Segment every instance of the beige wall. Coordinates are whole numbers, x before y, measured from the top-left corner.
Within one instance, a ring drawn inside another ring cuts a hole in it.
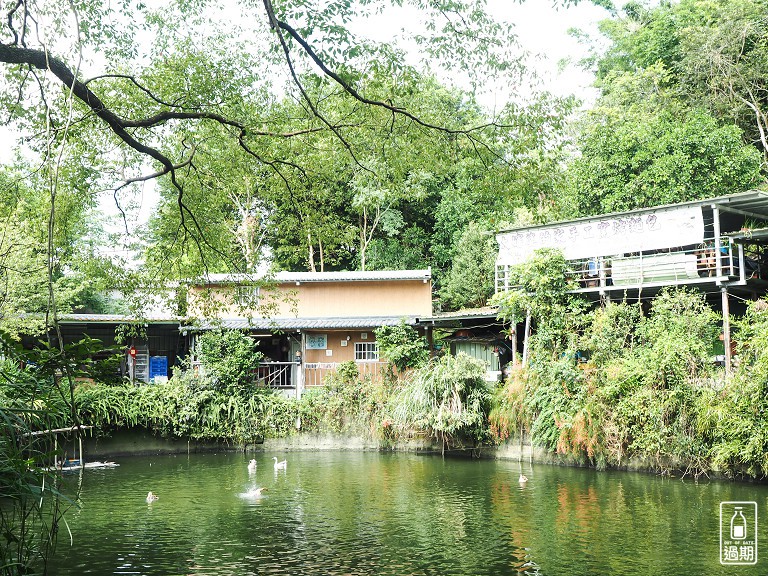
[[[299,284],[281,284],[275,287],[260,289],[261,304],[274,304],[275,310],[251,311],[254,317],[270,316],[279,318],[294,317],[305,318],[326,317],[397,316],[401,315],[430,316],[432,311],[431,281],[415,280],[392,281],[303,282]],[[221,295],[232,290],[232,286],[209,286],[214,299],[222,306],[216,313],[222,317],[240,317],[249,314],[228,302]],[[203,288],[192,288],[189,297],[191,314],[201,314],[198,302]]]
[[[327,334],[327,349],[305,349],[304,358],[304,363],[337,363],[350,361],[354,361],[355,342],[375,342],[376,340],[373,328],[367,329],[339,331],[320,330],[306,331],[305,338],[309,338],[312,335],[323,334]],[[332,351],[330,356],[326,354],[326,350]],[[341,342],[347,342],[346,347]],[[363,338],[364,333],[368,338]]]

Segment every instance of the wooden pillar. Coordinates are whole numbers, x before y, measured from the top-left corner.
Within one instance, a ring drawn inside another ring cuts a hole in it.
[[[433,330],[433,326],[426,326],[426,337],[427,339],[430,358],[435,358],[434,339]]]
[[[727,287],[723,286],[721,289],[722,301],[723,331],[723,339],[725,362],[725,367],[726,375],[730,375],[732,369],[731,346],[730,330],[729,307],[729,301]]]

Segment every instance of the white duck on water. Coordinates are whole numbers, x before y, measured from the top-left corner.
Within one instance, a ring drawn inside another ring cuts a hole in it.
[[[281,469],[286,470],[287,468],[287,460],[277,461],[277,457],[273,457],[274,463],[274,468],[275,470],[279,470]]]
[[[146,498],[146,501],[149,503],[156,501],[158,498],[158,496],[151,491],[149,491]]]
[[[252,474],[256,472],[257,468],[257,462],[255,459],[251,459],[248,465],[248,472]]]

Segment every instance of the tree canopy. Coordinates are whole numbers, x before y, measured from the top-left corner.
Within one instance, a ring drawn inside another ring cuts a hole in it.
[[[682,0],[678,3],[664,2],[652,7],[639,2],[629,2],[620,12],[602,22],[600,28],[609,43],[605,50],[596,52],[592,61],[600,94],[596,106],[587,112],[577,136],[578,154],[569,166],[567,192],[563,197],[564,208],[586,215],[710,197],[738,192],[764,184],[766,170],[765,109],[766,103],[765,48],[768,13],[768,4],[761,0],[718,1]]]
[[[568,123],[579,102],[527,89],[529,74],[512,25],[493,21],[483,2],[428,0],[338,0],[319,5],[301,0],[247,1],[214,5],[207,1],[169,5],[127,1],[108,5],[84,0],[66,5],[52,0],[40,3],[6,2],[0,35],[1,109],[24,142],[9,185],[24,184],[38,200],[41,221],[62,210],[53,227],[66,223],[67,197],[93,213],[105,196],[125,212],[124,231],[141,244],[143,269],[135,277],[153,280],[195,277],[209,272],[258,271],[266,255],[279,270],[324,270],[432,267],[437,288],[448,307],[482,303],[488,282],[465,293],[457,261],[485,266],[461,240],[473,222],[479,234],[518,220],[522,213],[534,222],[724,194],[760,185],[765,176],[765,0],[628,4],[600,24],[609,45],[592,60],[601,97],[578,125]],[[423,22],[409,44],[373,40],[365,29],[391,10]],[[150,181],[161,198],[145,231],[133,229],[128,207]],[[495,111],[485,110],[476,96],[485,83],[505,81],[518,88],[509,103]],[[70,233],[91,242],[98,236],[93,218],[73,218],[90,230]],[[464,78],[463,87],[448,85],[446,71]],[[62,279],[78,267],[59,258]],[[80,292],[74,308],[93,308]],[[91,249],[88,266],[104,261]],[[37,248],[46,254],[47,237]]]
[[[623,7],[623,14],[604,22],[601,29],[611,42],[610,47],[597,63],[597,77],[604,89],[610,90],[617,77],[657,67],[666,72],[656,85],[658,89],[671,91],[676,98],[690,106],[705,110],[725,123],[736,124],[743,132],[745,141],[761,151],[764,161],[768,158],[768,108],[768,60],[766,56],[768,45],[768,3],[764,0],[717,0],[710,2],[698,0],[681,0],[677,2],[662,2],[652,8],[641,2],[630,2]]]

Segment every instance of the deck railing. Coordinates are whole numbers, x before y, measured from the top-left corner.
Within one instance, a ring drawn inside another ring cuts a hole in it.
[[[741,245],[731,243],[729,238],[723,236],[719,244],[719,253],[714,241],[708,241],[697,246],[677,249],[659,250],[652,253],[640,253],[617,256],[603,256],[569,261],[568,277],[576,281],[578,292],[647,285],[659,285],[694,284],[716,279],[730,281],[757,278],[768,279],[768,268],[766,254],[753,252]],[[510,267],[497,267],[496,291],[504,291],[514,287],[510,274]]]
[[[281,389],[294,388],[299,378],[299,370],[303,371],[303,388],[323,385],[326,377],[336,372],[341,363],[336,362],[324,363],[306,363],[262,361],[254,373],[254,379],[259,386]],[[386,362],[369,361],[367,362],[356,362],[359,374],[364,376],[369,374],[374,381],[380,381]],[[192,366],[195,374],[204,375],[203,367],[201,361],[193,361]]]
[[[261,361],[256,371],[255,377],[258,385],[273,388],[287,388],[295,386],[297,368],[298,364],[294,362]]]
[[[324,381],[327,376],[336,372],[341,363],[335,362],[331,363],[304,363],[304,388],[323,385]],[[384,362],[355,362],[360,376],[370,375],[373,381],[378,381],[382,378]]]

